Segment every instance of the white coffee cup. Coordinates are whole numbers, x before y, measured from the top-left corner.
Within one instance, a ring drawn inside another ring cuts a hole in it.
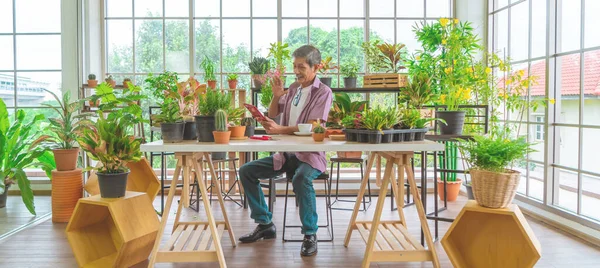
[[[312,124],[298,124],[298,126],[299,132],[304,133],[306,133],[311,132],[312,128]]]

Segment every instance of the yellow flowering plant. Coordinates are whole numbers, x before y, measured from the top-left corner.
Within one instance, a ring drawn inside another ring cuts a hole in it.
[[[460,87],[456,88],[458,89],[448,91],[448,94],[444,94],[440,95],[440,103],[447,106],[446,111],[454,111],[458,110],[458,106],[463,104],[467,104],[471,98],[471,89]]]

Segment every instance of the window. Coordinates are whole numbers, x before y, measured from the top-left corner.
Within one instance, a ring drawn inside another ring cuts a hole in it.
[[[536,142],[535,151],[529,155],[525,165],[520,170],[524,175],[519,192],[522,196],[537,199],[550,210],[600,229],[600,212],[594,208],[599,201],[600,185],[597,180],[600,176],[600,170],[597,166],[596,152],[600,145],[592,135],[600,135],[600,78],[597,74],[600,70],[600,40],[594,30],[598,24],[597,14],[600,10],[600,1],[588,0],[530,0],[518,1],[490,0],[488,19],[490,26],[489,49],[511,60],[513,65],[526,66],[521,68],[538,77],[538,84],[530,86],[527,99],[548,99],[548,108],[530,112],[527,130],[532,132],[526,136]],[[546,25],[556,25],[548,29]],[[555,31],[547,34],[549,29]]]

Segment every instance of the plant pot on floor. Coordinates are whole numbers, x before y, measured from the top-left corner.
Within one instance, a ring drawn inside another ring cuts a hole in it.
[[[511,204],[518,188],[520,177],[520,172],[512,170],[507,170],[503,173],[492,172],[484,170],[472,169],[468,172],[471,176],[471,183],[474,197],[478,204],[484,207],[493,208],[504,208]]]
[[[196,127],[197,135],[197,141],[200,142],[214,142],[214,138],[213,134],[212,134],[215,129],[215,120],[214,116],[195,116]]]
[[[197,138],[197,134],[196,123],[195,121],[186,121],[185,124],[184,129],[183,140],[194,140]]]
[[[254,136],[255,130],[255,126],[246,126],[246,128],[244,134],[245,137],[249,137]]]
[[[442,123],[438,123],[440,126],[440,131],[442,135],[462,135],[465,117],[465,111],[437,111],[436,116],[441,119],[445,120],[446,124]]]
[[[216,144],[228,144],[230,140],[231,131],[213,131],[213,133],[214,139]]]
[[[175,143],[183,141],[185,123],[183,122],[179,122],[177,123],[161,123],[161,132],[162,138],[164,143]]]
[[[329,87],[331,87],[332,79],[332,77],[322,77],[318,79],[321,81],[321,82]]]
[[[51,198],[52,202],[52,222],[68,222],[70,219],[79,199],[83,197],[82,191],[83,187],[83,174],[81,168],[69,171],[52,171],[52,194]]]
[[[125,196],[127,183],[127,179],[130,172],[125,172],[127,173],[107,174],[97,173],[100,192],[102,198],[117,198]]]
[[[212,89],[216,89],[216,87],[217,81],[215,80],[209,80],[208,82],[207,80],[208,87],[210,87]]]
[[[352,88],[356,88],[357,80],[357,78],[355,77],[345,77],[344,80],[344,87],[347,89]]]
[[[8,192],[10,185],[6,185],[5,187],[5,191],[1,194],[0,195],[0,208],[2,208],[6,207]]]
[[[56,165],[56,171],[68,171],[75,170],[77,166],[77,161],[79,154],[79,148],[73,148],[71,149],[58,149],[52,150],[55,159]]]
[[[458,179],[455,181],[448,181],[446,182],[447,190],[446,188],[447,197],[446,201],[456,201],[459,191],[460,193],[460,188],[462,181],[463,180]],[[438,179],[437,184],[438,182],[438,187],[437,189],[439,198],[443,201],[445,196],[444,189],[444,182]]]
[[[263,83],[262,80],[262,75],[258,74],[253,74],[252,77],[253,84],[253,88],[258,88],[258,89],[262,88]]]
[[[231,133],[231,134],[230,138],[243,138],[245,134],[246,126],[231,126],[233,127],[228,127],[228,129]]]

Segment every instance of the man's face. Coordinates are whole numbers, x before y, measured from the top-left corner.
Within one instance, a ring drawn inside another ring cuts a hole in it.
[[[307,64],[306,58],[301,58],[297,57],[299,58],[294,58],[294,72],[296,76],[298,82],[302,84],[302,86],[307,86],[307,83],[311,82],[315,78],[317,70],[317,65],[316,65],[311,68],[308,63]]]

